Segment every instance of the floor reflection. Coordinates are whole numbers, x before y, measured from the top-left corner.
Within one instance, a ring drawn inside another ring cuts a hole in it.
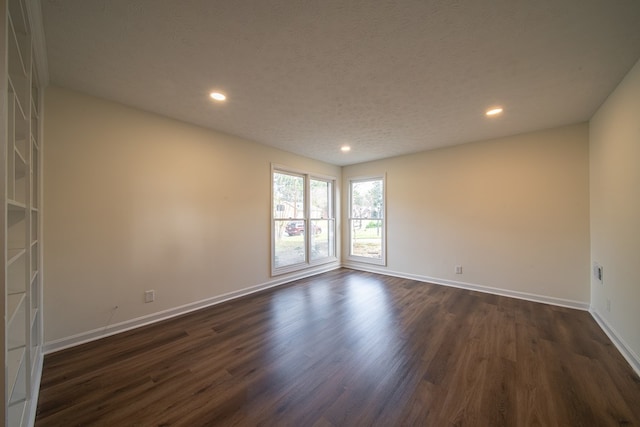
[[[274,367],[272,379],[300,392],[312,386],[305,383],[307,374],[311,375],[314,369],[328,370],[343,379],[338,382],[344,389],[361,382],[369,387],[383,386],[396,366],[403,365],[402,345],[398,341],[401,334],[397,330],[397,321],[394,317],[393,303],[385,286],[381,281],[371,277],[350,275],[343,280],[340,288],[328,283],[318,283],[308,286],[291,288],[273,295],[270,306],[270,330],[267,356]],[[359,366],[356,370],[341,372],[344,365]]]

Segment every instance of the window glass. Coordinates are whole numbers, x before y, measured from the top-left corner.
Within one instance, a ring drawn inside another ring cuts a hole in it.
[[[304,263],[306,259],[305,224],[304,213],[305,209],[304,182],[303,176],[279,172],[273,172],[273,209],[274,227],[273,234],[274,238],[273,259],[274,268],[279,268]]]
[[[311,228],[311,232],[310,236],[311,246],[310,256],[312,261],[330,257],[335,257],[334,236],[335,222],[333,218],[332,198],[333,194],[333,182],[324,180],[311,179],[310,184],[310,196],[311,204],[310,208]]]
[[[304,177],[296,175],[279,172],[273,172],[273,200],[274,218],[304,218]]]
[[[323,181],[315,179],[311,179],[310,191],[311,201],[311,205],[310,218],[327,218],[331,217],[330,213],[331,205],[332,183],[328,181]]]
[[[324,262],[336,261],[335,242],[334,180],[314,177],[308,174],[288,172],[284,170],[274,169],[272,175],[272,243],[272,274],[293,271]]]
[[[384,183],[383,178],[371,178],[373,179],[354,180],[350,181],[350,217],[349,222],[350,256],[362,260],[380,264],[384,264],[385,243],[384,216]]]

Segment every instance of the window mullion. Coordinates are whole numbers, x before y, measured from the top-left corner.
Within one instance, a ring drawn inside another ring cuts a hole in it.
[[[305,173],[304,178],[305,183],[304,188],[304,207],[305,235],[305,239],[306,251],[305,249],[306,261],[305,259],[306,264],[310,264],[311,241],[311,237],[310,231],[311,227],[310,220],[310,182],[309,175]]]

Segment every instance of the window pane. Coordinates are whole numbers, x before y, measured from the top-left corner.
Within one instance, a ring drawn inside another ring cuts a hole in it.
[[[366,181],[356,181],[351,183],[351,218],[383,218],[383,195],[382,180],[377,179]]]
[[[334,234],[335,222],[332,220],[311,220],[312,225],[310,237],[311,241],[311,260],[316,260],[335,256],[334,240]]]
[[[305,221],[274,220],[274,266],[278,268],[306,262],[305,251],[306,246],[304,229],[305,227]]]
[[[331,182],[311,179],[310,184],[310,218],[332,218],[333,216],[331,210]]]
[[[351,255],[377,259],[382,259],[382,220],[357,219],[355,220],[350,220],[351,232]]]
[[[304,218],[304,178],[300,176],[277,172],[273,172],[273,218]]]

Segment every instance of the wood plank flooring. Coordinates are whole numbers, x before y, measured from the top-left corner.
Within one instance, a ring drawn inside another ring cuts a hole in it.
[[[371,426],[640,426],[640,380],[587,312],[350,270],[340,269],[173,319],[46,356],[35,426]]]

